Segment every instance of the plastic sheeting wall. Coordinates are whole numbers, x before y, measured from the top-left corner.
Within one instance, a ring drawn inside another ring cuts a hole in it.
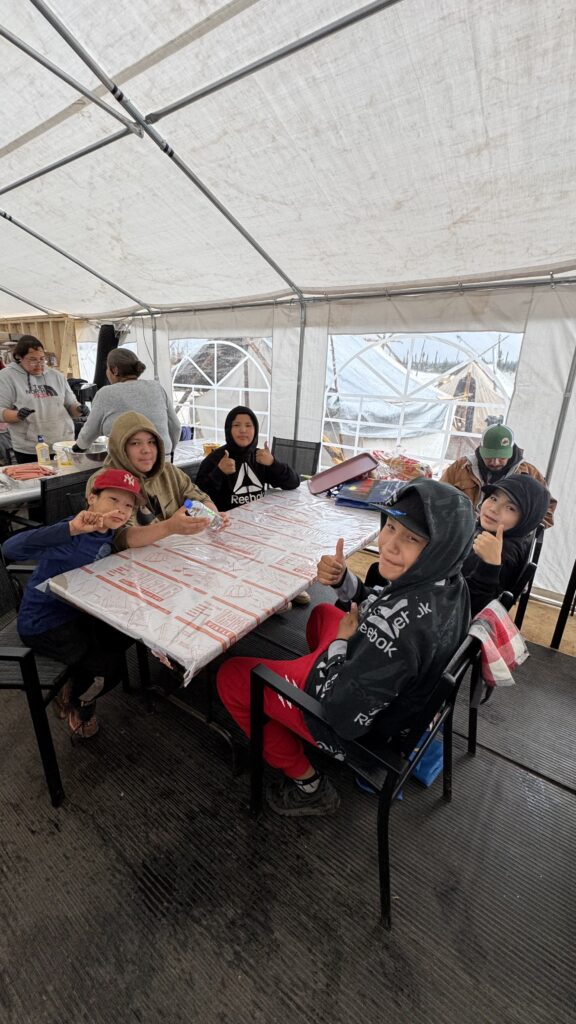
[[[535,288],[509,288],[452,294],[400,297],[352,302],[319,303],[308,307],[299,387],[300,310],[298,305],[200,312],[159,318],[157,335],[159,377],[170,390],[169,342],[173,337],[272,336],[273,346],[271,412],[271,435],[293,437],[299,393],[298,437],[309,440],[321,439],[328,333],[355,333],[383,331],[434,332],[486,330],[524,332],[524,341],[508,420],[527,459],[545,473],[551,456],[557,422],[576,345],[576,287],[566,285]],[[576,498],[576,482],[572,453],[576,424],[576,396],[572,399],[549,485],[559,504],[554,528],[546,534],[536,585],[558,594],[564,590],[576,550],[576,538],[573,527],[573,509]],[[141,352],[149,363],[151,333],[148,325],[136,328],[141,337]]]

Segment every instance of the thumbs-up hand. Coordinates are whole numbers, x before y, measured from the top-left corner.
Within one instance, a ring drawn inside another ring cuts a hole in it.
[[[228,450],[225,450],[224,455],[217,465],[220,471],[226,475],[233,475],[236,471],[236,467],[235,460],[230,458]]]
[[[488,564],[495,565],[501,565],[502,561],[502,553],[504,528],[500,524],[494,534],[484,531],[477,535],[473,544],[473,550],[482,561]]]
[[[338,586],[342,581],[347,569],[344,554],[344,541],[341,537],[337,542],[334,555],[322,555],[317,565],[317,578],[320,583],[330,586]]]
[[[274,457],[270,451],[267,441],[266,443],[265,441],[264,448],[258,448],[256,451],[256,462],[260,464],[268,466],[272,465],[274,461]]]

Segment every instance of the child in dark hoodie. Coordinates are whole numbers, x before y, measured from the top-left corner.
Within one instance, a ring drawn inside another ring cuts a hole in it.
[[[258,448],[259,423],[255,414],[247,407],[237,406],[228,413],[225,423],[225,444],[214,451],[202,461],[197,478],[197,486],[208,494],[218,509],[225,512],[235,507],[260,499],[264,494],[266,485],[287,490],[296,489],[300,482],[298,474],[288,465],[275,460],[266,443],[263,448]]]
[[[528,558],[533,532],[542,521],[550,502],[550,493],[537,479],[524,474],[517,474],[506,478],[493,485],[484,486],[485,499],[481,506],[472,550],[464,562],[463,573],[470,591],[472,616],[476,614],[503,591],[513,590]]]
[[[474,513],[469,499],[451,486],[423,478],[406,485],[384,511],[388,519],[379,536],[380,569],[385,585],[368,589],[346,567],[341,539],[334,555],[323,555],[318,565],[318,581],[336,588],[339,598],[355,602],[348,614],[328,603],[314,608],[305,631],[311,653],[297,660],[267,661],[260,658],[232,658],[220,668],[217,679],[218,691],[227,709],[247,735],[250,723],[250,669],[262,663],[323,702],[327,723],[320,723],[272,692],[265,689],[264,755],[269,764],[284,771],[283,781],[267,790],[267,802],[276,813],[292,816],[332,814],[339,807],[339,796],[327,778],[317,773],[304,753],[303,740],[344,758],[346,741],[367,736],[376,716],[390,736],[399,735],[425,703],[444,668],[462,640],[469,625],[469,595],[460,571],[474,533]]]

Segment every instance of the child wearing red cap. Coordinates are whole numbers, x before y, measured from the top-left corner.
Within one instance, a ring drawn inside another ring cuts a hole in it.
[[[46,580],[63,572],[89,564],[110,554],[115,532],[128,522],[136,506],[143,503],[138,478],[125,470],[105,469],[94,478],[86,510],[50,526],[18,532],[5,542],[2,549],[5,560],[11,562],[39,561],[24,593],[18,615],[17,626],[22,642],[36,653],[53,658],[71,667],[71,682],[63,688],[56,703],[59,717],[67,718],[70,731],[75,736],[86,739],[96,734],[99,728],[95,713],[95,700],[119,681],[122,654],[131,640],[113,628],[51,595],[48,589],[38,589]]]

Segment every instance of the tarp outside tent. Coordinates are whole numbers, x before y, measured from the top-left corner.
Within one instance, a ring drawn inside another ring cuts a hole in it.
[[[378,447],[381,440],[396,442],[401,418],[403,438],[415,438],[437,433],[442,435],[446,427],[446,417],[452,413],[438,389],[419,386],[419,381],[413,379],[410,386],[405,368],[396,360],[379,350],[377,346],[368,346],[363,338],[349,335],[339,335],[337,346],[332,346],[327,372],[326,416],[348,421],[349,429],[341,431],[354,436],[355,421],[359,420],[359,438],[371,439],[372,447]],[[417,390],[417,394],[412,399],[410,392]]]
[[[0,141],[0,317],[51,311],[98,319],[136,311],[166,314],[140,322],[138,343],[150,352],[156,332],[155,369],[162,380],[168,377],[167,339],[178,336],[234,336],[234,330],[273,338],[272,426],[276,433],[320,436],[328,332],[514,330],[526,333],[509,417],[530,459],[544,470],[553,464],[552,486],[559,500],[558,525],[545,543],[541,585],[561,591],[574,555],[569,512],[576,496],[570,453],[576,415],[572,393],[576,301],[573,282],[576,193],[575,99],[576,14],[573,5],[542,1],[394,0],[363,4],[349,0],[169,0],[165,3],[55,0],[50,8],[62,22],[59,35],[42,0],[25,5],[0,0],[2,135]],[[40,53],[110,108],[100,108],[22,50],[22,45]],[[433,286],[442,293],[399,297],[393,293]],[[271,299],[277,304],[249,310],[230,307]],[[124,107],[111,97],[114,83],[122,88]],[[176,305],[197,310],[181,318],[171,311]],[[527,282],[524,287],[502,287],[507,279]],[[554,274],[548,286],[528,284]]]

